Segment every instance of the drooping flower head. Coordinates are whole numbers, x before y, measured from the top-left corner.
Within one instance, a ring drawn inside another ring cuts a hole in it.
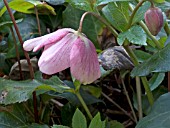
[[[144,16],[145,20],[145,22],[148,28],[152,35],[156,36],[160,31],[163,26],[163,14],[161,9],[157,7],[153,7],[155,6],[151,7],[146,11]]]
[[[39,59],[38,63],[40,71],[44,73],[49,75],[54,74],[63,70],[69,67],[70,67],[71,73],[74,77],[82,83],[87,84],[91,83],[100,77],[101,73],[100,72],[100,68],[97,56],[96,50],[92,42],[83,34],[70,28],[63,28],[65,29],[60,29],[52,33],[39,37],[25,41],[23,47],[26,51],[30,51],[33,49],[34,53],[35,52],[41,48],[44,47],[44,51]]]

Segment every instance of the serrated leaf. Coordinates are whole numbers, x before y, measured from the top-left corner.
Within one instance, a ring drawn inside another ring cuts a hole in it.
[[[133,44],[142,45],[147,45],[146,40],[146,35],[144,31],[141,27],[136,25],[136,26],[131,27],[131,28],[124,32],[119,34],[118,37],[118,43],[119,45],[123,45],[123,44],[126,39]]]
[[[19,12],[30,14],[35,13],[35,11],[34,7],[36,6],[37,9],[39,14],[50,14],[50,13],[55,15],[56,14],[53,7],[52,7],[47,4],[42,3],[44,2],[29,0],[30,1],[20,0],[14,0],[10,2],[9,1],[9,6],[10,8]],[[5,5],[1,10],[0,12],[0,16],[2,16],[6,10],[6,9]]]
[[[161,96],[160,97],[154,104],[151,111],[148,116],[147,116],[140,120],[136,127],[137,128],[169,128],[170,124],[170,120],[169,122],[170,116],[170,93],[167,93]]]
[[[96,115],[92,120],[89,126],[89,128],[105,128],[105,121],[101,121],[100,117],[100,113],[97,113]]]
[[[0,90],[0,104],[5,104],[5,105],[14,103],[19,102],[19,103],[28,100],[30,98],[32,98],[32,94],[34,90],[39,89],[37,90],[42,90],[44,91],[39,91],[38,94],[41,94],[47,91],[51,90],[55,90],[57,92],[64,92],[64,91],[69,89],[69,87],[64,86],[64,84],[58,79],[59,78],[55,76],[47,80],[41,80],[33,79],[35,80],[18,81],[7,80],[2,78],[0,78],[0,85],[1,83]],[[47,84],[47,88],[46,86]]]
[[[75,128],[87,128],[87,122],[85,117],[82,112],[78,109],[76,109],[75,114],[73,116],[72,123],[72,127]]]
[[[98,36],[102,31],[103,26],[98,19],[90,15],[87,15],[84,20],[83,25],[83,27],[82,32],[93,42],[96,47],[96,48],[100,48],[97,38],[98,38]],[[63,13],[63,27],[67,27],[75,29],[75,30],[78,29],[81,16],[83,15],[84,11],[78,10],[80,9],[76,9],[70,6],[69,5]]]
[[[170,60],[170,43],[165,46],[167,47],[165,47],[156,53],[154,55],[144,62],[136,67],[132,70],[131,75],[132,77],[137,76],[145,76],[152,72],[165,72],[170,71],[170,64],[169,66]]]
[[[128,2],[118,2],[116,3],[110,3],[102,9],[102,11],[107,20],[118,30],[122,32],[123,31],[125,31],[128,23],[129,17],[129,12],[128,10],[129,6]]]

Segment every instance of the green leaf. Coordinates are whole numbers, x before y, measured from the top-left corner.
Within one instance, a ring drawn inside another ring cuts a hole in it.
[[[3,110],[5,111],[1,111],[0,114],[0,127],[3,128],[12,128],[14,127],[19,128],[23,127],[21,128],[48,128],[48,126],[46,125],[35,124],[31,124],[27,123],[34,120],[33,119],[30,115],[28,115],[27,111],[24,106],[23,104],[15,104],[12,106],[8,107]]]
[[[92,12],[93,10],[93,3],[94,5],[93,1],[95,0],[66,0],[66,2],[69,2],[73,7],[81,10],[88,11]],[[72,13],[71,12],[71,14],[72,14]]]
[[[107,20],[118,30],[122,32],[123,31],[125,31],[128,23],[129,17],[129,12],[128,10],[129,6],[128,2],[118,2],[116,3],[110,3],[102,9],[102,11]]]
[[[70,127],[59,125],[53,125],[52,128],[68,128]]]
[[[35,11],[34,7],[36,6],[37,9],[39,14],[50,14],[50,13],[54,15],[56,14],[53,7],[52,7],[47,4],[45,4],[39,1],[35,1],[31,0],[27,1],[23,0],[14,0],[10,2],[9,5],[10,8],[19,12],[30,14],[35,13]],[[1,10],[0,12],[0,16],[2,16],[6,10],[6,9],[5,5]]]
[[[131,75],[132,77],[137,76],[145,76],[152,72],[165,72],[170,71],[170,64],[169,66],[170,60],[170,44],[167,44],[166,47],[165,47],[156,53],[154,55],[144,62],[136,67],[132,70]]]
[[[136,25],[136,26],[131,27],[131,28],[124,32],[119,34],[118,37],[118,43],[119,45],[123,45],[123,44],[126,39],[133,44],[142,45],[147,45],[146,40],[146,35],[142,28],[141,27]]]
[[[119,122],[115,120],[108,122],[107,127],[108,128],[125,128],[124,125]]]
[[[85,117],[82,112],[78,109],[76,109],[76,111],[74,115],[73,116],[72,123],[72,127],[75,128],[87,128],[87,122]]]
[[[41,94],[45,92],[50,90],[54,90],[61,93],[70,88],[64,85],[59,79],[59,78],[55,76],[47,80],[43,80],[39,78],[39,79],[30,80],[22,81],[16,81],[8,80],[1,78],[0,79],[0,85],[1,83],[0,90],[0,104],[5,104],[5,105],[14,103],[19,102],[19,103],[28,100],[30,98],[32,98],[32,92],[35,90],[40,90],[42,91],[37,91],[38,93],[36,94]]]
[[[61,109],[61,113],[62,125],[70,126],[71,128],[72,120],[74,113],[77,108],[77,106],[73,106],[69,101],[68,103],[64,105]]]
[[[0,27],[7,26],[12,26],[13,24],[13,22],[11,21],[5,21],[0,23]],[[14,20],[17,22],[15,23],[17,23],[21,22],[23,19]]]
[[[0,72],[2,72],[8,74],[10,70],[10,65],[5,61],[6,57],[6,53],[0,53]],[[0,46],[1,48],[1,44]]]
[[[160,3],[164,3],[166,1],[164,0],[153,0],[153,2]]]
[[[105,121],[101,121],[100,117],[100,113],[97,113],[96,115],[92,120],[89,126],[89,128],[105,128]]]
[[[102,89],[101,88],[90,85],[84,85],[86,86],[82,86],[83,90],[88,91],[86,92],[91,92],[89,93],[96,97],[99,98],[101,95]]]
[[[152,56],[152,55],[144,51],[140,50],[133,50],[133,51],[137,58],[139,62],[143,62]]]
[[[65,7],[62,6],[54,8],[56,9],[56,16],[52,15],[39,15],[39,17],[41,20],[42,21],[46,24],[47,28],[48,27],[53,31],[55,31],[58,27],[59,26],[61,25],[62,21],[62,13],[64,9],[65,11]]]
[[[170,124],[169,118],[170,120],[170,93],[165,93],[167,94],[162,95],[154,104],[152,109],[149,115],[140,120],[136,127],[137,128],[169,128]]]
[[[151,91],[155,89],[161,84],[165,77],[165,73],[154,73],[154,74],[150,80],[149,79],[149,84]]]
[[[50,94],[49,92],[49,95],[53,96],[57,96],[65,98],[72,104],[75,106],[80,106],[81,104],[76,95],[70,92],[65,92],[61,94]],[[105,104],[104,103],[102,100],[98,99],[85,91],[81,88],[80,89],[80,93],[84,100],[87,105],[88,105],[96,103],[101,103]],[[70,88],[74,89],[74,87],[73,83],[65,81],[65,84],[69,86]]]
[[[47,2],[51,4],[52,5],[60,5],[64,3],[66,1],[64,0],[44,0]]]
[[[96,47],[96,48],[100,48],[99,44],[97,38],[98,40],[98,34],[99,36],[102,31],[103,26],[99,21],[99,20],[94,17],[90,15],[87,15],[85,18],[83,23],[83,27],[82,32],[93,42]],[[81,16],[85,12],[74,8],[70,6],[69,5],[63,13],[63,27],[67,27],[75,29],[75,30],[78,29]]]
[[[110,2],[123,1],[133,1],[131,0],[97,0],[96,4],[97,6],[100,5],[108,4]]]
[[[133,24],[134,24],[144,19],[144,15],[146,11],[147,11],[150,6],[150,2],[145,2],[138,10],[135,15],[133,19],[132,25]]]

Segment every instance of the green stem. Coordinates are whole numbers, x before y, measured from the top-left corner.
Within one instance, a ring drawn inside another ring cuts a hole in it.
[[[147,0],[141,0],[136,6],[132,12],[132,13],[129,20],[127,27],[128,30],[131,26],[133,21],[133,19],[136,13],[140,6],[142,6],[142,4]]]
[[[35,6],[34,6],[36,17],[37,22],[38,26],[39,35],[41,36],[41,30],[39,18],[38,13],[37,7]]]
[[[88,116],[92,121],[93,117],[90,112],[88,108],[81,95],[80,94],[79,90],[75,93],[82,105],[86,112]]]
[[[148,98],[150,104],[153,105],[154,101],[153,95],[151,91],[147,80],[146,77],[141,77],[141,79],[143,83],[145,90],[147,94]]]
[[[117,38],[118,37],[118,33],[117,32],[110,24],[111,23],[109,23],[101,16],[94,13],[91,13],[92,15],[99,19],[102,23],[106,25],[107,28],[111,31],[115,38],[116,37]]]
[[[170,34],[170,30],[167,20],[165,23],[164,29],[168,37]]]
[[[99,15],[95,13],[89,12],[85,12],[82,16],[80,20],[80,22],[78,30],[80,33],[82,30],[82,26],[84,19],[87,14],[90,14],[94,16],[104,24],[107,26],[107,27],[112,33],[115,37],[118,37],[118,33],[116,31],[104,18]]]
[[[142,104],[141,94],[142,96],[141,87],[140,79],[137,75],[136,78],[136,89],[138,93],[137,94],[138,110],[138,112],[139,120],[143,118]]]
[[[125,85],[123,78],[121,78],[121,80],[125,94],[130,107],[133,115],[134,117],[135,122],[137,123],[137,118],[134,110],[133,107],[132,103],[128,94],[128,92]]]
[[[147,34],[152,40],[154,42],[158,49],[162,49],[162,48],[159,41],[151,34],[147,27],[143,22],[139,22],[139,24]]]
[[[153,95],[151,91],[147,80],[146,77],[141,77],[142,82],[144,87],[147,94],[148,100],[151,106],[152,104],[153,106],[154,100]],[[134,53],[130,47],[128,46],[124,46],[124,48],[129,55],[131,59],[135,66],[139,65],[139,62],[138,62],[136,57]]]

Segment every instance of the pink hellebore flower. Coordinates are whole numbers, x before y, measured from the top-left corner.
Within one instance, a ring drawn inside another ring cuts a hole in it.
[[[26,51],[30,51],[33,49],[34,52],[38,50],[44,46],[44,50],[39,60],[38,64],[41,72],[45,73],[46,74],[54,74],[63,70],[69,67],[70,67],[71,73],[74,77],[82,83],[87,84],[91,83],[100,77],[101,74],[98,60],[96,50],[93,44],[86,36],[81,33],[70,28],[63,28],[65,29],[60,29],[52,33],[39,37],[25,41],[23,46]]]

